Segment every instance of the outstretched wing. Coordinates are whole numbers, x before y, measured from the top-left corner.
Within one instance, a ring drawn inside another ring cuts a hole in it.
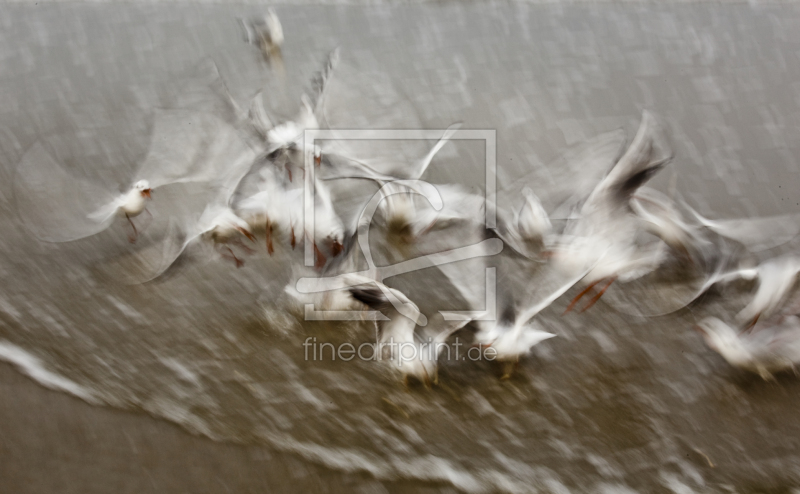
[[[623,153],[626,137],[625,131],[619,129],[596,136],[580,146],[569,150],[560,158],[544,167],[536,169],[516,179],[508,181],[497,193],[497,197],[500,201],[505,197],[518,198],[526,185],[536,191],[542,201],[551,211],[550,216],[555,219],[564,219],[569,217],[573,208],[585,200]]]
[[[422,177],[433,159],[439,151],[451,138],[458,130],[462,125],[459,123],[455,123],[448,127],[445,131],[443,135],[425,156],[420,161],[416,170],[412,170],[408,178],[417,179]]]
[[[324,68],[315,75],[312,80],[312,100],[313,112],[318,120],[322,120],[324,115],[323,109],[330,81],[339,60],[339,48],[337,47],[327,57]]]
[[[791,214],[762,217],[720,220],[712,220],[702,216],[692,208],[684,203],[684,207],[690,212],[701,225],[715,233],[743,245],[752,252],[757,252],[770,249],[781,245],[795,238],[800,232],[800,214]]]
[[[118,197],[101,187],[86,180],[78,179],[67,172],[45,148],[41,141],[37,141],[23,156],[18,166],[14,182],[14,192],[17,209],[24,225],[40,240],[51,242],[65,242],[87,237],[105,230],[111,223],[120,204]]]
[[[587,205],[598,202],[613,201],[619,203],[626,203],[634,192],[667,164],[671,161],[673,154],[672,147],[662,126],[651,113],[644,111],[639,129],[627,150],[608,174],[598,185],[587,200]]]
[[[155,188],[172,183],[208,182],[215,186],[225,187],[234,189],[241,179],[249,170],[255,158],[255,153],[240,136],[235,128],[213,115],[208,113],[180,110],[160,110],[156,112],[152,139],[149,151],[137,174],[136,179],[144,179],[150,182],[151,187]]]
[[[170,219],[166,232],[162,240],[148,245],[132,253],[125,254],[104,262],[102,270],[109,279],[127,285],[141,284],[166,279],[176,274],[184,267],[188,265],[191,257],[190,253],[200,242],[199,235],[184,232],[179,226],[177,221]]]

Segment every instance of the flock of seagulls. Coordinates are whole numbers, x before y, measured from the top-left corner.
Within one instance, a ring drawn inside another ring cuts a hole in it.
[[[441,149],[457,135],[458,123],[448,128],[427,154],[415,162],[399,163],[352,155],[339,142],[304,148],[304,130],[322,128],[328,87],[340,56],[335,49],[312,81],[312,93],[301,98],[298,115],[291,121],[274,122],[259,92],[245,111],[229,98],[232,117],[183,110],[156,112],[151,146],[128,189],[116,194],[68,174],[40,141],[27,152],[18,166],[15,188],[21,219],[39,239],[52,242],[71,241],[95,235],[122,218],[130,227],[129,241],[136,244],[141,230],[136,223],[154,194],[169,184],[204,183],[211,192],[205,207],[184,218],[170,218],[160,260],[140,281],[159,279],[196,247],[209,248],[239,267],[247,256],[263,249],[270,257],[277,250],[312,244],[316,271],[327,277],[344,276],[347,281],[333,296],[322,299],[322,309],[373,309],[385,315],[376,321],[379,343],[391,342],[416,348],[413,359],[404,357],[391,345],[387,358],[407,382],[410,376],[429,386],[436,383],[441,346],[456,332],[469,331],[475,346],[492,349],[507,378],[532,347],[557,335],[545,329],[536,316],[571,290],[577,291],[564,312],[590,310],[615,283],[624,284],[666,269],[677,275],[674,282],[700,286],[672,312],[696,301],[714,286],[741,280],[754,286],[751,301],[726,321],[708,316],[695,326],[710,347],[731,364],[769,379],[777,372],[794,369],[800,358],[800,305],[792,296],[800,266],[800,258],[789,254],[752,264],[752,255],[786,243],[800,233],[800,222],[795,215],[727,220],[706,219],[682,200],[647,187],[648,181],[670,164],[674,154],[665,128],[653,114],[644,111],[636,136],[627,144],[622,132],[611,132],[592,139],[558,166],[581,166],[558,191],[538,189],[532,173],[513,182],[519,192],[499,191],[509,206],[489,206],[483,197],[455,184],[431,185],[421,180]],[[483,286],[486,258],[438,266],[474,311],[445,313],[429,322],[409,293],[387,286],[380,277],[351,274],[360,253],[357,238],[364,230],[363,216],[343,219],[330,185],[334,183],[371,182],[379,189],[363,203],[377,203],[372,229],[380,234],[384,255],[405,260],[424,246],[462,247],[470,240],[499,239],[506,248],[502,254],[532,272],[530,290],[513,292],[498,285],[496,318],[485,317]],[[263,18],[241,21],[247,41],[257,46],[268,60],[278,58],[285,34],[271,8]],[[314,231],[307,231],[303,214],[307,162],[314,165]],[[79,191],[86,203],[73,210],[46,198],[61,197],[53,190]],[[482,223],[486,207],[496,207],[498,227],[487,230]],[[243,194],[244,177],[256,177],[256,192]],[[549,195],[544,204],[537,193]],[[556,202],[549,213],[544,205]],[[421,351],[432,344],[433,352]]]

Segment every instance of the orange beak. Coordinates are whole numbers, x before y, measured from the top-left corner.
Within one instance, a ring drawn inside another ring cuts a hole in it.
[[[151,198],[151,193],[152,189],[148,188],[141,191],[142,196],[143,196],[147,198]]]

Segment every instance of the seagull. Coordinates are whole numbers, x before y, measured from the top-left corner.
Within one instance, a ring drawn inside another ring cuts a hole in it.
[[[94,235],[108,228],[117,217],[125,216],[133,228],[134,235],[128,239],[134,243],[139,233],[132,219],[142,213],[154,190],[172,184],[195,182],[205,182],[216,188],[233,188],[249,170],[256,155],[232,127],[215,116],[207,113],[181,110],[157,110],[155,116],[150,147],[144,160],[134,174],[133,185],[116,194],[91,181],[77,178],[68,172],[46,149],[47,139],[38,142],[27,151],[18,165],[14,185],[18,208],[24,223],[38,239],[51,242],[63,242],[76,240]]]
[[[742,324],[749,323],[749,327],[753,327],[761,317],[769,317],[773,315],[784,305],[791,290],[795,285],[800,267],[800,259],[792,255],[786,255],[767,260],[754,267],[747,267],[726,271],[718,271],[710,276],[697,296],[715,284],[731,282],[738,279],[753,280],[757,283],[757,289],[752,299],[736,316],[737,321]]]
[[[273,57],[280,56],[280,49],[284,41],[284,36],[282,26],[278,17],[272,8],[268,8],[267,12],[264,16],[247,20],[239,18],[239,22],[244,30],[245,37],[245,41],[259,47],[264,55],[265,59],[269,60]]]
[[[293,181],[296,169],[303,169],[303,164],[298,162],[298,152],[305,146],[304,139],[304,130],[309,129],[319,129],[323,112],[324,102],[328,86],[339,59],[339,51],[337,47],[328,55],[324,69],[316,75],[312,81],[314,100],[304,93],[301,97],[301,104],[299,114],[292,120],[274,124],[264,107],[263,92],[259,92],[253,99],[248,115],[248,120],[253,130],[262,140],[266,146],[264,154],[277,163],[281,163],[285,168],[290,182]],[[322,157],[322,148],[314,145],[314,162],[316,166],[320,165]],[[304,157],[301,152],[299,158]]]
[[[765,324],[748,333],[740,333],[718,318],[710,317],[702,320],[696,328],[702,335],[708,346],[719,354],[731,365],[758,374],[765,380],[774,379],[773,373],[789,370],[797,372],[795,366],[800,360],[800,318],[792,315]]]
[[[641,223],[630,208],[631,197],[639,187],[670,162],[672,155],[671,148],[655,118],[645,110],[638,132],[625,153],[606,176],[595,188],[583,204],[578,218],[569,221],[552,256],[556,266],[567,274],[582,273],[589,264],[595,267],[583,278],[589,286],[578,295],[568,307],[567,312],[571,310],[583,296],[601,282],[605,282],[602,288],[582,310],[587,310],[600,298],[615,280],[626,281],[638,278],[657,268],[665,258],[664,243],[659,241],[643,245],[637,244],[636,237],[642,229]]]
[[[288,189],[284,188],[274,169],[270,168],[261,169],[262,179],[259,185],[259,192],[241,200],[235,207],[237,214],[247,222],[251,230],[256,232],[264,228],[267,250],[270,256],[274,253],[273,236],[276,230],[288,233],[292,250],[297,245],[298,237],[302,233],[303,189],[299,188]]]
[[[134,243],[138,234],[135,223],[130,219],[141,214],[145,209],[146,201],[151,198],[151,187],[149,181],[145,180],[138,180],[129,191],[117,197],[111,202],[107,204],[97,211],[92,213],[87,217],[101,225],[106,223],[115,217],[123,215],[129,222],[133,230],[133,236],[129,237],[129,242]]]
[[[552,224],[548,215],[540,200],[530,187],[526,186],[521,191],[522,199],[521,204],[513,212],[513,216],[509,219],[507,214],[504,210],[498,209],[498,226],[495,230],[499,237],[508,245],[517,252],[530,259],[538,259],[546,246],[552,242]]]
[[[324,239],[325,243],[329,249],[329,253],[334,257],[338,256],[343,250],[343,244],[345,237],[345,228],[343,223],[337,214],[334,208],[330,189],[321,181],[315,179],[314,186],[315,195],[314,224],[314,237],[313,237],[315,253],[317,257],[317,263],[319,267],[325,264],[325,257],[318,245],[318,239]]]
[[[274,252],[272,237],[273,230],[276,226],[281,230],[289,233],[292,248],[304,238],[313,243],[316,269],[321,269],[326,263],[329,257],[336,257],[342,252],[346,234],[345,226],[335,210],[330,189],[325,183],[315,178],[313,182],[314,194],[314,227],[313,231],[306,231],[304,191],[302,187],[285,187],[274,170],[269,167],[261,170],[262,179],[259,185],[259,192],[240,201],[235,207],[254,230],[259,230],[263,227],[266,233],[267,250],[270,255]],[[306,150],[310,154],[314,150]]]
[[[388,233],[408,236],[409,229],[416,219],[417,210],[414,199],[415,193],[420,193],[409,186],[405,187],[407,191],[398,193],[393,187],[385,188],[386,185],[396,180],[418,181],[422,177],[435,156],[457,131],[460,127],[461,123],[456,123],[447,128],[442,136],[426,155],[410,166],[402,164],[405,173],[392,172],[387,174],[383,174],[374,170],[371,166],[364,162],[353,158],[345,158],[356,165],[356,169],[363,170],[363,173],[352,173],[353,168],[348,168],[346,172],[334,173],[326,177],[326,180],[343,179],[367,179],[377,183],[383,200],[378,204]],[[397,164],[393,169],[397,170]]]
[[[438,384],[438,359],[448,337],[471,321],[466,317],[456,321],[444,321],[445,329],[433,329],[417,332],[417,326],[422,323],[422,317],[418,307],[406,295],[379,282],[362,276],[365,284],[348,289],[354,298],[371,308],[391,314],[386,321],[375,321],[378,332],[378,351],[388,347],[394,367],[403,375],[403,382],[407,387],[409,383],[409,376],[418,379],[428,388],[433,384]],[[395,304],[399,304],[403,307],[403,314],[396,309]],[[363,286],[368,284],[375,285],[370,287]]]
[[[536,282],[539,287],[538,293],[547,292],[545,296],[523,309],[514,304],[512,297],[506,295],[500,298],[499,303],[505,306],[501,315],[496,323],[489,321],[480,321],[478,325],[480,329],[475,336],[475,344],[485,347],[491,347],[496,353],[496,359],[503,364],[504,372],[501,379],[506,379],[510,377],[520,358],[528,354],[532,347],[547,339],[555,337],[557,335],[543,330],[537,321],[532,321],[540,312],[550,306],[571,288],[581,281],[586,274],[591,271],[591,267],[578,275],[565,281],[557,271],[551,270],[536,278]]]

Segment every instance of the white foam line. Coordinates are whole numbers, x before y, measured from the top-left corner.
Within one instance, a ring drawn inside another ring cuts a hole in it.
[[[68,379],[50,371],[45,368],[42,361],[22,348],[8,342],[0,341],[0,359],[10,363],[17,367],[24,373],[42,385],[50,389],[67,392],[84,400],[90,403],[97,403],[98,401],[90,392],[76,383]]]
[[[332,448],[310,443],[300,442],[271,433],[261,433],[263,437],[280,450],[297,454],[308,460],[336,470],[348,472],[365,472],[380,480],[416,479],[422,481],[447,483],[465,493],[480,494],[490,492],[504,492],[512,494],[537,493],[543,490],[529,482],[521,482],[497,471],[485,470],[477,470],[471,473],[457,468],[447,460],[433,455],[407,460],[386,460],[366,456],[354,451],[338,448]]]

